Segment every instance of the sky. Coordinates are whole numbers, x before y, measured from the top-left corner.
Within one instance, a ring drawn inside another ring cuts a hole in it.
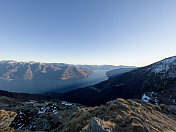
[[[176,0],[0,0],[0,60],[32,61],[49,62],[59,62],[73,64],[96,64],[100,65],[104,64],[123,65],[144,66],[168,57],[176,55]]]

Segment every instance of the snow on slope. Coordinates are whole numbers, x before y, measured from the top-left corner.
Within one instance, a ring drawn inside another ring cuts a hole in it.
[[[161,73],[166,74],[168,78],[169,77],[176,77],[176,56],[168,58],[167,58],[156,63],[151,65],[150,70],[151,68],[152,72],[155,72],[156,74]]]

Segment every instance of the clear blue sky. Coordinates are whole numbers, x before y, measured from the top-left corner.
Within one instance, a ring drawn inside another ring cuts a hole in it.
[[[30,61],[53,62],[61,62],[73,64],[97,64],[130,65],[143,66],[167,57],[176,55],[176,0],[0,0],[0,60],[11,59],[19,61]]]

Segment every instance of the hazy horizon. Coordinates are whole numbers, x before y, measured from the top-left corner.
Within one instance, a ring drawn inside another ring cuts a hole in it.
[[[30,62],[43,63],[62,63],[72,65],[93,65],[91,66],[95,65],[99,65],[97,64],[74,64],[62,62],[56,62],[58,61],[54,62],[49,62],[51,61],[44,62],[38,61],[24,60],[16,60],[10,59],[12,60],[6,59],[8,60],[0,60],[1,61],[9,61],[22,62]],[[110,65],[112,64],[98,64],[101,65]],[[112,65],[114,66],[124,66],[122,65]]]
[[[91,66],[96,65],[100,65],[98,66],[102,65],[106,65],[121,66],[132,66],[141,67],[149,65],[154,63],[158,61],[160,61],[167,58],[173,57],[175,56],[168,56],[170,57],[166,57],[159,60],[157,60],[146,65],[139,66],[133,65],[125,65],[121,64],[117,65],[113,64],[81,64],[77,63],[79,64],[70,63],[55,61],[56,62],[46,61],[41,61],[27,60],[19,60],[9,59],[3,60],[5,59],[0,60],[1,61],[9,61],[24,62],[32,62],[47,63],[62,63],[72,65],[93,65]]]
[[[132,0],[113,0],[109,1],[105,0],[93,0],[85,1],[79,0],[71,1],[73,0],[59,1],[55,0],[51,1],[45,0],[37,0],[39,1],[32,0],[28,1],[18,0],[13,1],[11,0],[2,0],[0,3],[0,54],[1,52],[0,60],[32,61],[51,63],[84,64],[91,65],[117,65],[140,66],[148,65],[168,57],[176,55],[176,36],[175,38],[176,30],[176,0],[165,1],[167,0],[150,0],[146,1],[136,0],[130,1]]]

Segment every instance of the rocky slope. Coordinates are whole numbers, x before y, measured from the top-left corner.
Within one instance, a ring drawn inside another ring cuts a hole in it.
[[[160,131],[165,132],[171,131],[169,132],[175,132],[176,130],[176,108],[175,106],[171,106],[161,105],[160,106],[149,104],[151,103],[146,103],[139,100],[131,100],[117,99],[107,103],[106,105],[102,105],[98,107],[93,107],[85,108],[84,111],[79,112],[75,113],[70,121],[66,124],[62,130],[63,131],[78,131],[93,132],[91,131],[98,132],[162,132]],[[80,118],[76,119],[74,119],[78,117]],[[59,130],[61,129],[56,129]]]
[[[171,104],[175,105],[176,103],[176,57],[170,57],[155,63],[126,73],[116,77],[109,78],[108,80],[92,86],[87,87],[82,89],[78,89],[73,91],[68,92],[58,97],[61,99],[66,100],[71,102],[75,102],[90,106],[93,106],[101,104],[114,99],[118,97],[127,99],[131,98],[142,99],[155,103],[160,103]]]
[[[140,100],[131,100],[117,99],[109,102],[104,105],[93,107],[86,107],[78,104],[74,104],[63,101],[34,101],[36,100],[23,101],[6,97],[0,96],[0,131],[25,131],[39,131],[62,132],[176,132],[176,106],[167,106],[163,104],[158,105],[154,105]]]
[[[0,96],[0,128],[0,132],[6,129],[6,127],[11,130],[15,129],[16,130],[14,131],[19,130],[26,131],[24,130],[34,131],[48,131],[54,129],[55,129],[63,124],[69,120],[71,115],[76,111],[82,110],[83,106],[78,104],[74,104],[68,103],[64,101],[44,101],[46,100],[40,101],[32,100],[24,101],[17,99]],[[10,113],[6,111],[10,111],[12,112],[8,115],[2,114],[1,110],[5,113]],[[11,115],[14,115],[12,116],[14,117],[10,116]]]
[[[91,73],[93,73],[90,70],[82,68],[79,68],[71,65],[60,63],[49,63],[31,62],[25,62],[7,61],[0,61],[0,80],[34,80],[38,79],[43,80],[47,79],[48,80],[52,79],[53,80],[64,80],[82,78],[86,77]]]

